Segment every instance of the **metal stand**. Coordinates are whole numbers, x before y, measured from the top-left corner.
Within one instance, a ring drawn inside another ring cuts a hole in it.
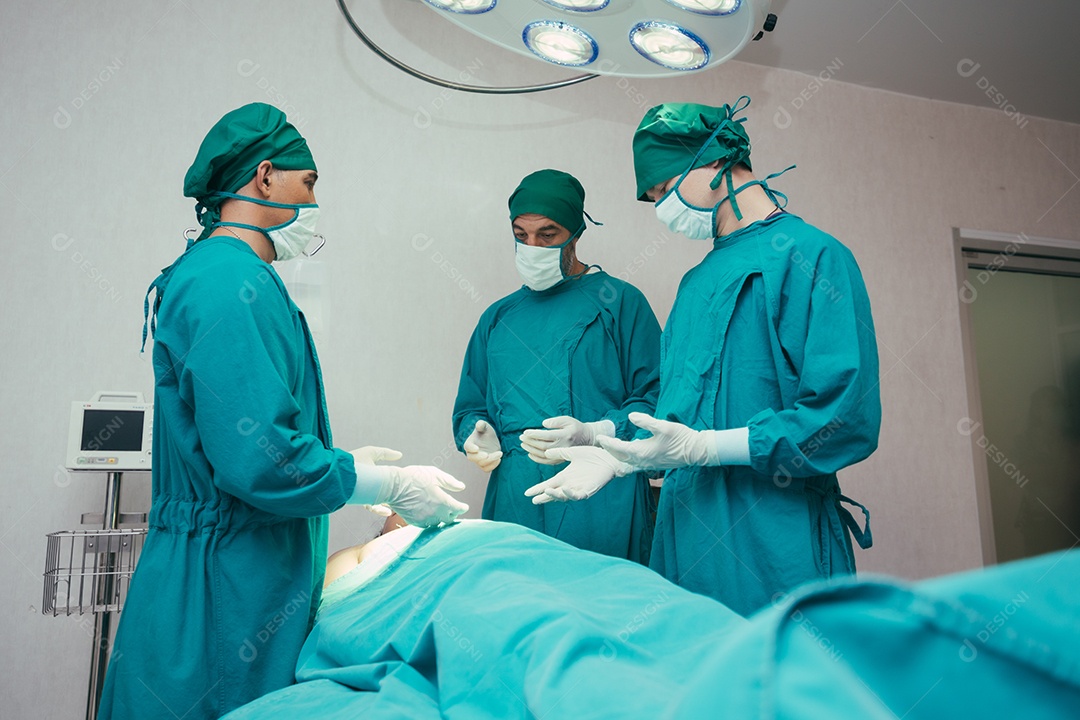
[[[109,657],[109,649],[112,627],[112,612],[95,613],[93,641],[86,715],[87,720],[96,720],[98,706],[103,690],[105,674]],[[107,530],[119,529],[119,505],[122,473],[118,472],[107,473],[102,529]],[[99,555],[98,566],[103,581],[99,584],[96,601],[106,604],[113,597],[116,567],[116,554],[111,552],[106,552]]]
[[[107,472],[104,512],[83,514],[82,524],[101,524],[101,530],[51,533],[48,537],[44,594],[42,613],[55,615],[91,612],[95,615],[92,652],[86,710],[86,720],[96,720],[109,658],[114,616],[120,612],[130,579],[146,534],[146,529],[121,529],[120,524],[146,523],[146,513],[123,513],[119,511],[122,479],[122,472]]]

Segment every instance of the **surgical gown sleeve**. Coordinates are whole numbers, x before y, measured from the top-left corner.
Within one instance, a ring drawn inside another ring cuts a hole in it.
[[[216,487],[263,511],[285,517],[313,517],[331,512],[342,506],[352,493],[356,480],[352,455],[326,445],[320,437],[299,431],[298,387],[308,352],[314,365],[314,352],[301,319],[274,270],[252,258],[249,262],[224,262],[208,268],[209,272],[189,280],[190,287],[169,289],[201,300],[183,305],[189,352],[176,364],[182,394],[193,407],[196,428],[212,470]]]
[[[613,339],[617,344],[621,372],[626,393],[625,399],[620,406],[606,413],[603,418],[614,422],[617,437],[631,440],[639,429],[627,419],[630,412],[654,414],[660,389],[659,370],[661,329],[654,313],[645,296],[633,286],[625,284],[618,303],[613,304]]]
[[[781,380],[796,388],[794,403],[779,410],[768,409],[753,416],[748,423],[751,463],[756,472],[771,475],[779,471],[797,477],[829,474],[865,459],[876,449],[881,415],[876,341],[867,293],[857,264],[847,247],[813,228],[811,237],[793,243],[774,259],[783,271],[765,274],[768,299],[778,311],[778,322],[772,336],[774,361],[790,373]]]
[[[494,306],[483,313],[471,337],[467,347],[460,376],[458,392],[455,401],[452,420],[454,437],[457,448],[463,452],[463,444],[472,432],[478,420],[491,421],[487,409],[486,389],[488,384],[487,349],[487,337],[494,320]]]

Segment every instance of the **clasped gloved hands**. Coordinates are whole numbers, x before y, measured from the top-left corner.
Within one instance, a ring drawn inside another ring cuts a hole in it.
[[[543,429],[528,429],[520,435],[521,446],[533,461],[542,464],[554,465],[564,461],[545,454],[549,449],[596,445],[600,437],[615,437],[615,424],[609,420],[603,420],[592,422],[582,422],[570,416],[559,416],[543,420]]]
[[[501,445],[493,427],[484,420],[478,420],[473,431],[466,440],[463,446],[467,459],[473,462],[484,471],[491,473],[501,462],[502,453]]]
[[[367,446],[353,451],[357,480],[356,488],[348,503],[372,506],[372,510],[383,515],[376,507],[385,506],[397,513],[409,524],[425,527],[451,522],[468,510],[468,506],[450,496],[447,491],[459,492],[465,488],[464,484],[447,473],[432,466],[409,466],[401,467],[375,464],[384,460],[394,461],[402,457],[400,452],[386,448]]]
[[[532,498],[533,504],[543,504],[553,501],[572,501],[588,499],[615,477],[620,477],[634,471],[633,467],[616,459],[609,453],[601,448],[586,446],[557,448],[546,451],[546,459],[551,460],[551,464],[569,461],[570,465],[551,478],[535,485],[526,490],[525,495]]]
[[[697,431],[679,423],[658,419],[642,412],[631,412],[627,418],[636,426],[652,433],[652,437],[630,441],[625,441],[610,437],[601,437],[598,443],[616,459],[642,469],[667,469],[690,466],[720,465],[716,430]]]

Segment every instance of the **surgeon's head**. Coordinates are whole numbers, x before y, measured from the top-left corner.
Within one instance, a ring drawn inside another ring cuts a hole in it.
[[[736,219],[742,222],[743,216],[735,196],[745,188],[758,184],[751,172],[749,139],[741,119],[735,117],[750,101],[744,97],[735,106],[723,105],[718,107],[688,103],[666,103],[650,108],[634,133],[633,150],[638,200],[657,203],[657,217],[672,230],[694,239],[709,240],[720,233],[722,204],[727,200]]]
[[[741,164],[750,169],[750,141],[741,121],[733,117],[742,107],[725,105],[717,107],[690,103],[664,103],[648,110],[636,130],[633,139],[633,150],[638,200],[656,202],[649,194],[660,186],[675,181],[683,174],[701,168],[733,168]]]
[[[227,113],[209,131],[185,177],[184,194],[197,200],[196,213],[204,229],[200,241],[222,228],[248,242],[265,259],[286,260],[305,250],[314,236],[314,227],[318,212],[314,191],[318,171],[306,141],[280,110],[264,103],[252,103]]]
[[[584,200],[585,192],[579,181],[568,173],[546,168],[526,176],[511,195],[508,202],[512,229],[515,239],[515,261],[518,272],[525,285],[535,291],[547,290],[568,278],[578,276],[587,269],[576,257],[577,240],[585,230]]]

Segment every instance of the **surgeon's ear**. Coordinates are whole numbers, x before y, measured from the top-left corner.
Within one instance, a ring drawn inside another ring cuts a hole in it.
[[[270,160],[263,160],[257,167],[254,178],[257,191],[265,198],[269,197],[272,184],[277,179],[274,175],[274,169]]]

